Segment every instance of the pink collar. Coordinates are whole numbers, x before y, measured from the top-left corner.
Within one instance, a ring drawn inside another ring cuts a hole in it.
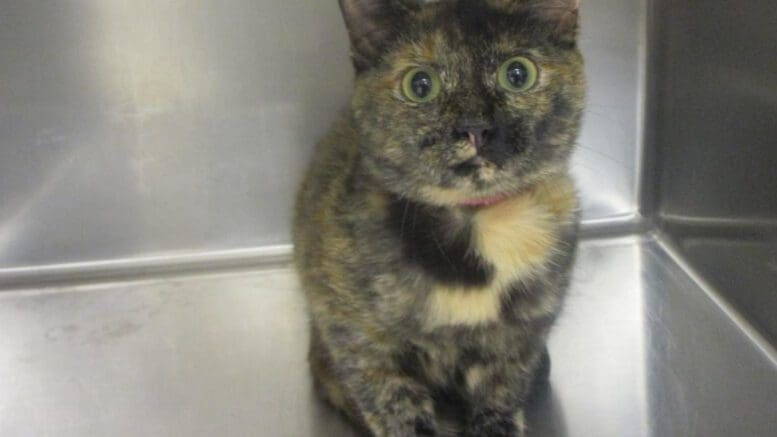
[[[496,195],[478,198],[469,199],[462,201],[461,205],[465,206],[474,207],[487,207],[492,206],[501,202],[505,200],[511,196],[503,194],[500,195]]]

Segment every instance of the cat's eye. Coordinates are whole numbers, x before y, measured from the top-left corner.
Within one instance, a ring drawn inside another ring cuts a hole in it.
[[[439,95],[441,87],[441,81],[439,76],[433,69],[422,67],[417,67],[407,72],[404,77],[402,84],[402,91],[406,98],[415,103],[425,103],[434,99]]]
[[[516,92],[522,92],[527,91],[534,87],[537,82],[539,76],[539,72],[535,63],[526,57],[518,56],[510,59],[501,65],[498,71],[498,82],[501,87],[509,91]]]

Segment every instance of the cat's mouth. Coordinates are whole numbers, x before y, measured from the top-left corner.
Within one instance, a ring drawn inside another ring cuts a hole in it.
[[[501,173],[501,168],[496,164],[481,156],[475,156],[450,166],[449,169],[460,178],[455,187],[446,188],[432,185],[423,187],[421,193],[425,200],[432,204],[451,207],[476,208],[484,208],[496,205],[512,197],[515,192],[501,190],[498,183]]]
[[[482,158],[478,157],[474,157],[476,158],[469,159],[452,167],[454,173],[460,176],[470,176],[477,172],[483,165]]]
[[[473,183],[482,187],[487,186],[492,184],[498,176],[499,166],[481,156],[476,156],[450,167],[457,176],[470,180]],[[500,193],[481,196],[460,198],[456,203],[460,206],[466,207],[481,208],[492,206],[497,204],[511,197],[510,193]]]
[[[496,177],[500,168],[497,164],[481,156],[476,156],[451,166],[451,170],[458,176],[464,178],[472,178],[479,184],[493,182]]]

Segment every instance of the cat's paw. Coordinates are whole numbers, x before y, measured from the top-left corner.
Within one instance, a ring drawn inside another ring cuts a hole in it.
[[[436,436],[438,432],[435,416],[433,412],[429,411],[408,411],[406,413],[389,417],[383,417],[379,426],[370,426],[374,430],[379,429],[382,431],[374,431],[375,435],[391,437],[395,436],[400,437],[419,437]]]
[[[415,418],[414,431],[416,436],[433,436],[437,435],[437,425],[435,421],[435,417],[433,413],[425,412]]]
[[[492,410],[483,410],[473,415],[468,424],[465,433],[465,437],[525,437],[525,422],[523,410],[510,414]]]
[[[378,435],[408,437],[434,436],[438,434],[438,430],[434,408],[434,402],[425,389],[412,385],[403,385],[386,390],[391,394],[380,397],[379,401],[383,408],[368,417],[368,426]]]

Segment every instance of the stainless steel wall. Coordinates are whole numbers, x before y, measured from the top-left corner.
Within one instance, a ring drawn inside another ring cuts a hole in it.
[[[771,0],[753,0],[745,3],[720,0],[681,2],[663,0],[655,2],[653,45],[655,65],[651,68],[654,114],[650,123],[655,147],[653,171],[647,173],[646,183],[655,187],[654,206],[661,225],[691,264],[764,334],[777,344],[777,202],[777,58],[777,9]]]
[[[0,2],[0,272],[56,264],[196,254],[287,244],[292,195],[313,143],[325,131],[347,99],[351,74],[345,36],[336,1],[206,0],[199,1],[105,0],[77,0],[54,2],[4,0]],[[640,154],[643,29],[643,1],[584,0],[583,42],[591,85],[590,108],[574,167],[585,201],[585,218],[589,221],[631,218],[637,210]]]
[[[308,329],[298,282],[287,267],[209,274],[231,260],[244,266],[275,252],[270,245],[288,243],[288,218],[294,187],[316,137],[325,130],[348,95],[350,72],[336,1],[202,0],[0,1],[0,435],[256,435],[347,435],[350,428],[314,397],[305,364]],[[529,406],[530,433],[544,437],[703,436],[774,436],[777,399],[777,195],[777,56],[777,10],[772,1],[653,0],[645,17],[641,1],[584,0],[583,42],[591,84],[591,103],[574,168],[585,198],[585,217],[594,237],[582,243],[567,306],[549,342],[554,361],[551,385]],[[624,225],[641,218],[647,217],[624,238]],[[645,129],[642,122],[641,96],[647,96]],[[651,45],[643,62],[645,26]],[[173,265],[175,276],[155,275]]]

